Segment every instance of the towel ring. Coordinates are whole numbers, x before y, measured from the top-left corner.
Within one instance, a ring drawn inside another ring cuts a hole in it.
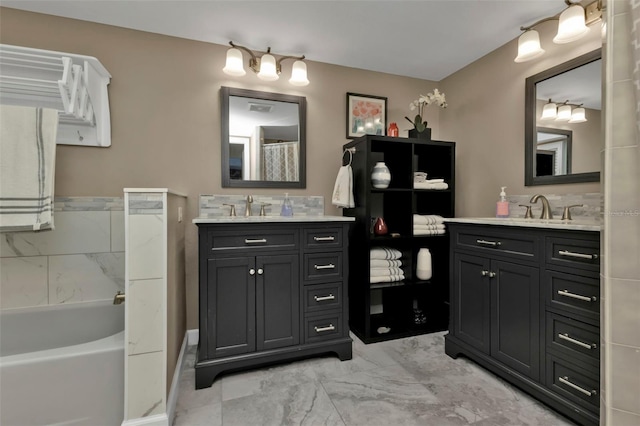
[[[346,166],[350,166],[352,163],[353,157],[353,153],[355,150],[355,148],[348,148],[343,151],[343,162],[345,153],[349,153],[349,157],[348,164],[346,164]]]

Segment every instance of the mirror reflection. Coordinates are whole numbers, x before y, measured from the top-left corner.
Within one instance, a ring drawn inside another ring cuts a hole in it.
[[[535,75],[527,79],[525,134],[525,185],[530,186],[535,185],[598,181],[600,168],[600,152],[602,148],[601,122],[601,70],[600,49]]]
[[[305,97],[222,87],[223,100],[222,125],[223,187],[305,187],[304,171],[304,129]]]

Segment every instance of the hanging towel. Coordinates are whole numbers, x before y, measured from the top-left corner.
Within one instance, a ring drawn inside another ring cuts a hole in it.
[[[335,183],[332,198],[332,203],[338,207],[343,208],[351,208],[355,207],[353,192],[353,173],[350,165],[340,167]]]
[[[58,117],[58,111],[50,109],[0,105],[0,231],[33,230],[53,228],[53,206],[54,174]]]

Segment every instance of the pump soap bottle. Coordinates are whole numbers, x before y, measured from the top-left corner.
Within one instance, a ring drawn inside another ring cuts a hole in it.
[[[281,208],[281,216],[285,216],[288,217],[293,216],[293,210],[291,202],[289,198],[288,193],[285,193],[285,195]]]
[[[506,198],[506,194],[505,191],[506,187],[501,187],[500,199],[497,203],[496,212],[496,217],[499,218],[508,218],[509,216],[509,203]]]

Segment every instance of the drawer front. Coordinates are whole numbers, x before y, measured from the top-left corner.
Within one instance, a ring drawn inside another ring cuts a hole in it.
[[[600,313],[600,302],[599,298],[600,290],[600,285],[599,278],[587,277],[546,270],[544,274],[546,298],[546,302],[547,306],[564,310],[570,313],[581,315],[594,319],[599,319]]]
[[[588,324],[548,312],[546,319],[547,323],[546,342],[547,350],[555,350],[572,358],[582,359],[599,365],[600,353],[599,343],[600,339],[599,328]]]
[[[599,272],[600,266],[600,247],[599,240],[587,240],[557,237],[545,237],[545,259],[547,264],[561,266],[588,271]]]
[[[478,250],[484,253],[499,253],[504,255],[525,258],[532,261],[538,260],[539,256],[539,245],[537,236],[529,234],[521,234],[516,230],[502,231],[493,231],[482,229],[477,231],[464,229],[466,230],[458,230],[455,236],[454,241],[458,248],[462,248]]]
[[[330,309],[342,309],[342,282],[337,282],[335,283],[312,285],[308,285],[304,287],[304,313],[313,313]]]
[[[342,252],[335,252],[333,253],[310,253],[304,255],[304,279],[308,281],[342,280],[343,276],[343,271]]]
[[[305,318],[305,343],[310,343],[342,337],[343,332],[342,313],[340,312],[335,312],[335,313],[318,316],[308,317]]]
[[[303,243],[305,249],[341,249],[343,246],[343,233],[341,227],[332,227],[330,228],[311,228],[303,230]]]
[[[240,230],[209,231],[207,235],[209,239],[209,247],[212,251],[236,249],[257,249],[266,248],[273,249],[277,248],[286,249],[293,249],[297,247],[299,234],[297,229],[280,230],[270,230],[264,229],[246,230],[251,226],[247,226]]]
[[[547,354],[547,386],[557,393],[563,396],[577,404],[595,412],[599,409],[600,401],[599,390],[600,392],[599,373],[599,369],[595,368],[590,371],[574,364]]]

